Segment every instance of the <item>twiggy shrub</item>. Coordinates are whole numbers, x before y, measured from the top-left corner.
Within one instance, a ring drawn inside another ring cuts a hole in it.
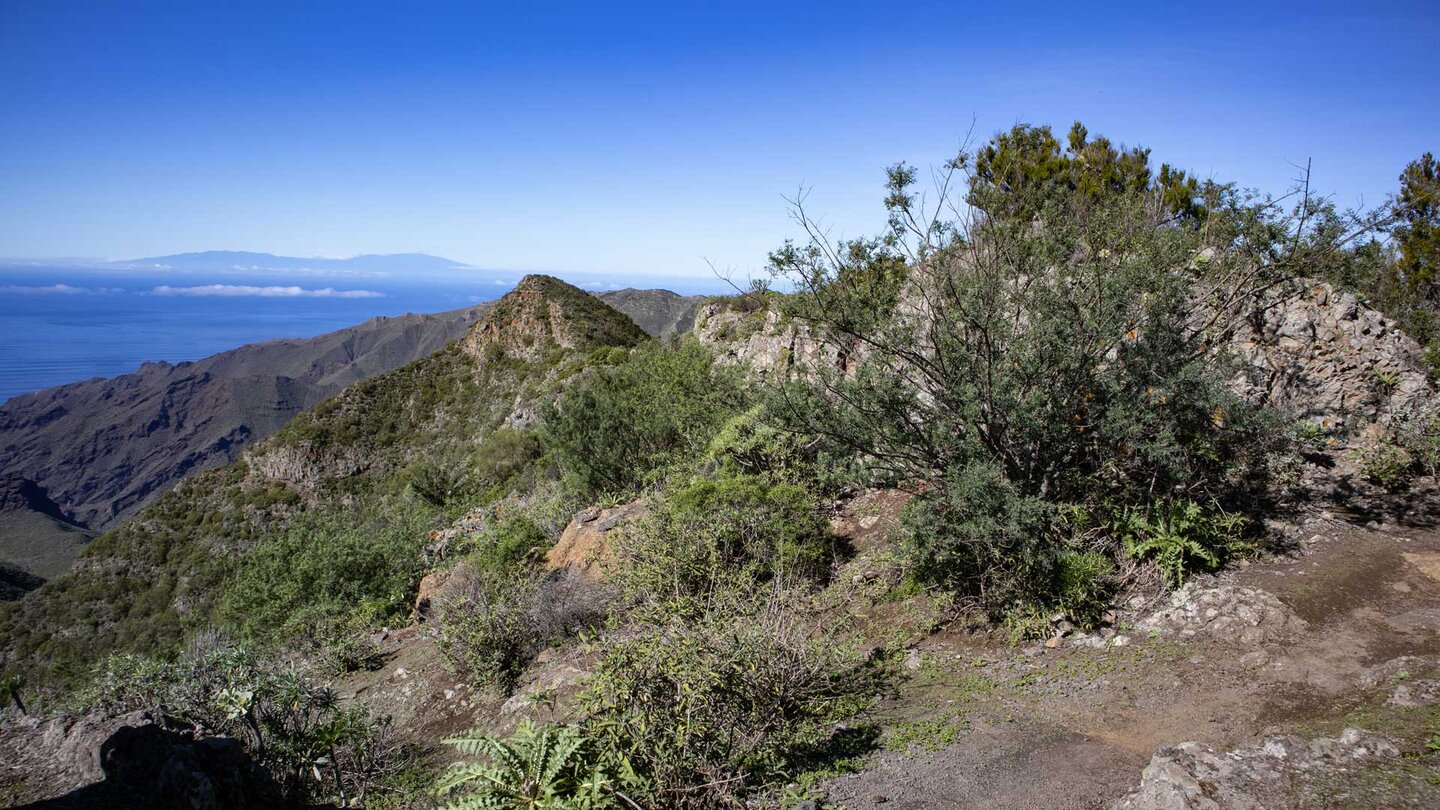
[[[1269,460],[1286,442],[1283,419],[1238,397],[1226,383],[1237,370],[1215,347],[1226,345],[1227,328],[1261,292],[1286,282],[1287,223],[1274,206],[1248,207],[1224,187],[1203,187],[1166,166],[1154,174],[1144,150],[1121,150],[1076,128],[1066,149],[1046,128],[1020,127],[947,164],[954,174],[942,174],[941,193],[968,174],[970,209],[939,201],[923,209],[913,168],[901,165],[890,171],[889,231],[879,238],[834,245],[797,204],[796,218],[807,230],[808,244],[789,244],[772,254],[772,269],[798,290],[787,299],[788,312],[845,363],[818,364],[778,390],[773,407],[792,431],[813,434],[866,460],[877,477],[918,485],[920,496],[909,521],[916,569],[996,616],[1021,601],[1056,599],[1057,567],[1071,537],[1051,512],[1078,505],[1104,515],[1159,499],[1182,498],[1242,507],[1263,502]]]
[[[493,685],[505,694],[512,691],[524,670],[544,647],[601,621],[607,610],[608,592],[603,586],[561,573],[542,574],[521,569],[498,569],[461,565],[435,606],[437,631],[441,652],[454,669],[474,683]]]
[[[647,518],[623,531],[617,541],[611,569],[613,578],[629,596],[665,611],[685,614],[705,607],[714,592],[766,583],[780,588],[826,576],[831,563],[832,543],[825,524],[817,515],[817,505],[808,491],[791,484],[774,484],[756,476],[731,474],[715,478],[697,478],[668,494]]]
[[[736,806],[743,796],[791,778],[832,741],[836,724],[869,705],[883,680],[879,665],[801,619],[803,607],[790,597],[744,593],[717,599],[715,608],[692,620],[675,619],[642,625],[606,639],[605,651],[584,697],[590,733],[636,774],[645,806],[655,808],[702,808]]]

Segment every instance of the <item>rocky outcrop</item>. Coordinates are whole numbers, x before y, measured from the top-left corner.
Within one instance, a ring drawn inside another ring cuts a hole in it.
[[[648,336],[630,318],[596,298],[556,278],[540,275],[528,275],[513,290],[492,306],[461,342],[461,349],[482,364],[501,357],[531,361],[541,359],[551,347],[571,349],[584,345],[597,346],[626,346],[638,344]]]
[[[1270,404],[1312,421],[1343,440],[1435,396],[1419,345],[1379,312],[1361,303],[1354,295],[1321,281],[1305,280],[1298,291],[1272,292],[1220,329],[1228,336],[1225,348],[1241,362],[1231,386],[1250,399]],[[837,347],[815,337],[805,325],[787,320],[772,308],[752,309],[735,299],[706,303],[696,311],[696,338],[714,347],[721,362],[747,364],[762,376],[794,367],[826,366],[848,371],[864,357],[860,349]],[[923,321],[925,308],[912,303],[907,312]]]
[[[746,365],[761,378],[793,368],[804,369],[826,367],[844,370],[855,364],[855,359],[837,347],[816,337],[806,325],[788,320],[772,308],[749,310],[731,299],[703,304],[696,312],[695,334],[698,340],[712,347],[719,363]]]
[[[1174,593],[1168,606],[1137,623],[1137,629],[1184,638],[1207,638],[1220,641],[1256,644],[1281,640],[1304,631],[1308,625],[1275,596],[1267,591],[1232,585],[1201,587],[1192,582]]]
[[[318,449],[307,443],[294,445],[267,446],[264,452],[254,453],[245,457],[245,463],[251,472],[268,479],[301,489],[312,488],[321,481],[352,476],[364,471],[367,465],[365,456],[358,448]]]
[[[640,519],[648,513],[648,508],[643,502],[637,501],[613,508],[591,507],[575,515],[555,544],[546,554],[546,566],[554,570],[566,570],[578,576],[596,580],[602,575],[609,548],[609,534],[617,528]]]
[[[904,510],[915,499],[912,494],[898,489],[888,488],[872,488],[861,492],[845,502],[830,520],[831,533],[845,541],[856,555],[863,555],[884,550],[893,546],[893,536],[899,531]]]
[[[1309,741],[1293,736],[1271,736],[1258,746],[1221,752],[1200,743],[1188,742],[1159,750],[1144,770],[1139,788],[1113,806],[1112,810],[1277,810],[1288,808],[1332,806],[1324,799],[1334,785],[1353,777],[1354,771],[1401,757],[1401,752],[1391,741],[1356,728],[1346,729],[1339,738],[1323,738]]]
[[[21,760],[28,777],[25,792],[35,799],[53,799],[42,806],[134,808],[148,810],[239,810],[280,806],[283,798],[269,774],[251,758],[240,741],[222,737],[207,737],[169,727],[142,711],[119,716],[88,715],[77,718],[58,718],[45,722],[29,717],[5,726],[1,745],[11,757]]]
[[[1297,294],[1272,294],[1233,325],[1230,347],[1245,366],[1233,382],[1237,389],[1250,397],[1287,409],[1328,429],[1359,429],[1369,422],[1384,421],[1434,395],[1419,345],[1379,312],[1364,305],[1353,295],[1321,281],[1307,281]]]

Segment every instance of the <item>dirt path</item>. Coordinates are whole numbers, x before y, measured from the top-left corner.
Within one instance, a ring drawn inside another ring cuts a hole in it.
[[[1138,616],[1122,614],[1117,629],[1133,643],[1101,649],[1072,646],[1011,648],[965,636],[938,636],[923,643],[910,661],[911,677],[897,698],[886,701],[878,711],[888,751],[873,758],[860,773],[834,778],[823,785],[829,804],[851,808],[1105,808],[1135,788],[1155,749],[1194,739],[1222,750],[1250,745],[1274,734],[1333,735],[1349,724],[1392,737],[1409,756],[1403,767],[1412,767],[1440,721],[1436,708],[1387,708],[1396,679],[1422,675],[1421,668],[1440,668],[1440,532],[1366,529],[1331,519],[1313,518],[1303,526],[1301,551],[1213,577],[1199,586],[1233,585],[1269,591],[1307,624],[1286,639],[1253,645],[1229,639],[1153,637],[1125,626]],[[1394,806],[1440,806],[1440,785],[1391,775],[1373,782],[1394,793]],[[1362,800],[1334,798],[1334,806],[1374,806],[1375,793]]]

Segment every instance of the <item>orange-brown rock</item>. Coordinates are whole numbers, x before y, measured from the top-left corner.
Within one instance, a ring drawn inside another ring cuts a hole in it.
[[[552,569],[570,568],[575,574],[596,580],[602,576],[602,566],[608,552],[608,535],[618,527],[631,523],[648,513],[648,509],[642,501],[636,501],[617,507],[607,509],[591,507],[575,515],[556,543],[546,555],[546,566]]]

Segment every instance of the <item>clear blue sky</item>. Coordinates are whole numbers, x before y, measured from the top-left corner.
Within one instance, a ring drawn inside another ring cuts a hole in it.
[[[139,256],[208,249],[244,249],[305,256],[424,251],[491,268],[665,276],[706,275],[705,257],[742,272],[759,269],[767,251],[793,232],[781,197],[805,183],[838,235],[861,236],[881,224],[882,167],[899,159],[927,165],[948,158],[973,122],[983,136],[1020,121],[1065,127],[1079,118],[1095,133],[1151,147],[1156,157],[1219,179],[1280,192],[1295,174],[1292,164],[1314,159],[1316,184],[1343,204],[1380,202],[1406,161],[1440,145],[1440,3],[888,3],[534,3],[90,2],[0,0],[0,256]]]

